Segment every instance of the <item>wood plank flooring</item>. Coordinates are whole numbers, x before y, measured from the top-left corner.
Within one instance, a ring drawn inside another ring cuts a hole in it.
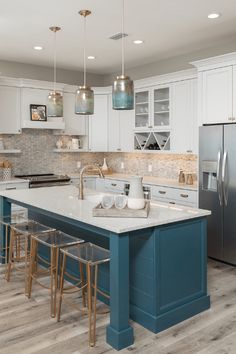
[[[0,354],[30,354],[34,353],[41,354],[107,354],[118,353],[105,343],[105,332],[106,326],[109,321],[109,315],[98,315],[97,326],[97,343],[95,348],[88,348],[87,318],[66,305],[62,306],[62,315],[61,322],[57,323],[55,319],[51,319],[49,315],[49,297],[46,290],[35,285],[33,289],[32,299],[28,300],[24,295],[23,286],[23,274],[14,271],[10,284],[3,279],[3,267],[0,267]],[[209,292],[211,296],[211,309],[158,334],[153,334],[136,323],[132,323],[135,335],[135,344],[119,353],[156,354],[236,354],[236,268],[210,260],[208,267],[208,276]]]

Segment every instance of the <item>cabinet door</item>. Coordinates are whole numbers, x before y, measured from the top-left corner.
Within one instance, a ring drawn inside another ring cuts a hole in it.
[[[133,151],[134,147],[133,146],[133,141],[134,119],[134,110],[127,110],[121,111],[112,109],[111,99],[111,95],[109,95],[109,107],[108,130],[108,151],[112,151],[117,152],[121,151],[128,152]]]
[[[0,134],[16,134],[21,132],[20,127],[20,88],[14,87],[4,86],[0,86],[0,112],[1,116],[0,123]]]
[[[111,152],[121,151],[120,136],[120,111],[112,109],[112,97],[113,96],[109,95],[109,109],[108,128],[108,151]]]
[[[202,88],[200,88],[201,92],[202,108],[202,123],[205,124],[220,123],[231,122],[233,111],[233,66],[224,67],[212,70],[206,71],[202,73]]]
[[[198,133],[197,124],[197,118],[196,114],[197,110],[197,102],[196,98],[197,90],[197,83],[196,79],[194,80],[188,80],[177,82],[173,84],[172,107],[172,125],[171,148],[172,151],[180,153],[184,153],[188,152],[190,153],[197,152],[197,139]]]
[[[81,115],[75,114],[75,94],[73,93],[69,93],[65,92],[63,95],[63,112],[65,123],[65,129],[64,134],[71,135],[85,135],[86,133],[86,124],[85,120],[89,118]]]
[[[108,95],[95,95],[94,100],[95,100],[94,105],[94,115],[89,117],[89,151],[102,152],[107,151],[108,143]]]
[[[150,118],[151,114],[150,109],[151,105],[150,104],[151,99],[150,95],[150,91],[149,89],[145,89],[143,90],[139,90],[135,92],[135,129],[138,130],[142,130],[146,128],[150,127]]]
[[[134,150],[134,143],[133,145],[134,134],[133,130],[134,124],[134,110],[128,110],[126,111],[120,111],[119,122],[119,123],[120,147],[121,151],[126,152],[130,152]]]
[[[170,108],[171,100],[171,87],[169,86],[160,86],[153,89],[153,114],[152,119],[151,126],[158,129],[163,128],[167,129],[170,127],[171,123],[171,116],[170,112],[171,112]]]

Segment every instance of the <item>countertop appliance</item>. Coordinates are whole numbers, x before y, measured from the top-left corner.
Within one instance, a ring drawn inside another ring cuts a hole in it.
[[[208,255],[213,258],[236,265],[236,165],[235,161],[236,157],[236,124],[232,124],[207,125],[200,128],[199,153],[199,208],[208,209],[212,211],[212,215],[208,218]]]
[[[51,173],[47,174],[36,174],[22,175],[18,175],[14,176],[17,178],[21,178],[29,181],[29,188],[47,187],[51,186],[55,186],[66,185],[70,184],[70,179],[71,178],[66,175],[57,175]]]

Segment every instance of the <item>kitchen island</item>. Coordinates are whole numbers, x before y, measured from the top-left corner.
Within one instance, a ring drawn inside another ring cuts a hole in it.
[[[131,218],[127,219],[113,218],[97,218],[92,216],[92,209],[98,202],[100,196],[93,193],[87,195],[85,200],[78,200],[78,189],[72,186],[55,187],[1,192],[1,215],[9,215],[11,211],[11,202],[28,208],[30,218],[78,237],[110,249],[111,258],[110,267],[102,266],[99,275],[99,286],[110,293],[110,323],[107,328],[107,342],[117,350],[124,348],[132,344],[134,339],[133,329],[129,322],[130,318],[156,333],[199,313],[210,307],[210,299],[207,293],[207,264],[206,241],[206,218],[210,213],[208,211],[168,205],[160,203],[151,205],[150,213],[148,219]]]

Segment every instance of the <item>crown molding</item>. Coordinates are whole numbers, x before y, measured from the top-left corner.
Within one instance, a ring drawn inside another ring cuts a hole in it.
[[[226,66],[236,65],[236,52],[231,52],[233,53],[230,53],[209,58],[191,62],[190,64],[194,66],[199,70],[197,71],[203,71],[221,67]]]

